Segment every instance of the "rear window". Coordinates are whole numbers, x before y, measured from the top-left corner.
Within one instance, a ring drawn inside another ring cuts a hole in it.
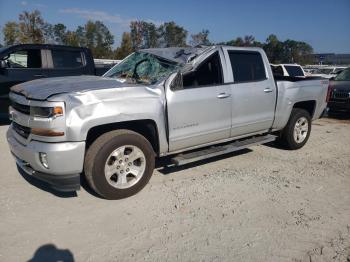
[[[54,68],[78,68],[84,66],[83,57],[82,53],[80,51],[60,50],[51,50]]]
[[[229,56],[231,63],[234,80],[234,82],[241,82],[258,81],[266,79],[265,67],[260,53],[256,52],[234,51],[228,51]]]
[[[302,67],[296,66],[285,66],[285,68],[287,71],[289,75],[290,76],[294,77],[299,76],[304,76],[304,74],[301,68]]]

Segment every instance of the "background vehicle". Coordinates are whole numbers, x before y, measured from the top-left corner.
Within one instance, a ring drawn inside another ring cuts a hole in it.
[[[341,72],[337,76],[330,80],[330,86],[328,98],[328,104],[329,112],[341,111],[345,111],[350,112],[350,67],[348,67]]]
[[[86,48],[56,45],[24,44],[0,48],[0,103],[1,105],[0,112],[7,114],[8,108],[8,96],[10,87],[16,84],[36,79],[51,77],[81,75],[102,75],[116,63],[103,63],[103,61],[99,61],[95,64],[90,50]]]
[[[299,77],[304,77],[305,75],[304,69],[301,66],[297,64],[279,64],[277,65],[271,64],[272,72],[273,70],[274,75],[284,76]]]
[[[270,142],[277,139],[289,149],[302,148],[309,138],[312,120],[319,118],[326,106],[328,80],[318,78],[274,77],[265,53],[261,48],[246,48],[223,46],[212,46],[203,48],[182,48],[148,49],[135,52],[107,72],[104,77],[88,76],[57,78],[27,82],[13,87],[10,96],[13,105],[10,111],[13,121],[7,133],[8,142],[19,167],[32,176],[47,181],[58,190],[77,190],[80,184],[80,174],[84,170],[87,181],[96,192],[105,198],[116,199],[127,197],[136,193],[146,185],[152,175],[156,157],[170,156],[173,164],[180,165],[231,152],[253,145]]]
[[[318,76],[330,79],[331,78],[336,76],[347,67],[323,67],[321,68],[320,68],[314,72],[313,73],[314,76]]]

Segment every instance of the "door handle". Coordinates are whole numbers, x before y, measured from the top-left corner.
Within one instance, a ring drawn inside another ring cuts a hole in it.
[[[40,74],[35,74],[34,77],[46,77],[46,75]]]
[[[270,88],[265,88],[264,91],[265,93],[269,93],[274,91]]]
[[[217,95],[217,98],[221,99],[230,97],[231,95],[232,94],[224,93],[219,93],[221,94]]]

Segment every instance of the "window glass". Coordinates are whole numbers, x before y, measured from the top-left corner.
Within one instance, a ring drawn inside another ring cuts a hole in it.
[[[76,68],[84,66],[81,52],[80,51],[60,50],[51,50],[54,68]]]
[[[9,68],[41,68],[42,63],[41,62],[41,53],[40,49],[29,49],[25,50],[19,50],[14,52],[10,54],[7,60],[5,60]]]
[[[219,53],[215,52],[214,54],[207,59],[194,71],[184,74],[183,79],[183,84],[184,88],[215,85],[221,84],[223,83],[222,70]]]
[[[344,70],[344,68],[335,68],[334,71],[335,74],[337,74]]]
[[[264,64],[261,56],[259,52],[236,51],[228,51],[231,63],[234,79],[235,82],[240,82],[257,81],[261,80],[266,79]]]
[[[282,76],[284,75],[282,66],[271,66],[272,71],[274,76]]]
[[[304,76],[304,74],[300,66],[289,66],[285,65],[285,69],[286,69],[289,75],[290,76],[294,77],[299,76]]]
[[[334,80],[337,81],[350,81],[350,68],[348,68],[344,70],[336,76]]]

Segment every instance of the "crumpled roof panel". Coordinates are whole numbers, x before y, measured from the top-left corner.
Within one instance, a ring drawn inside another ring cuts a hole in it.
[[[156,56],[161,57],[168,60],[183,64],[187,63],[191,57],[197,56],[205,51],[209,47],[171,47],[167,48],[156,48],[144,49],[140,50],[140,52],[144,52],[152,54]]]

